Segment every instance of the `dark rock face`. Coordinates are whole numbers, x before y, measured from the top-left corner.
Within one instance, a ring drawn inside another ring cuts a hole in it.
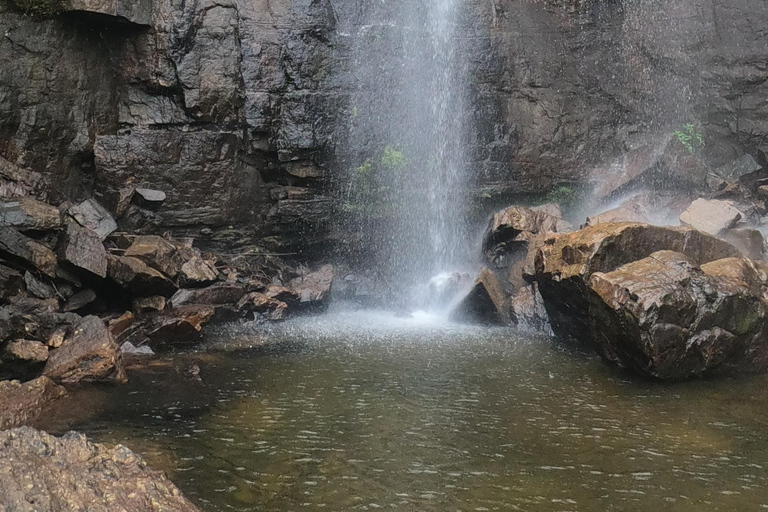
[[[66,395],[66,390],[46,377],[41,377],[23,384],[17,381],[0,381],[0,431],[22,425],[27,422],[33,420],[39,415],[43,408],[52,402]]]
[[[0,474],[3,484],[0,488],[0,501],[12,510],[26,511],[41,510],[57,511],[76,510],[91,510],[95,512],[141,512],[155,510],[174,512],[196,512],[197,508],[160,472],[152,471],[141,458],[122,445],[112,447],[91,443],[81,434],[69,433],[60,438],[26,427],[0,432]]]
[[[359,79],[349,72],[354,52],[370,34],[360,26],[373,20],[380,30],[376,51],[398,56],[399,28],[387,26],[388,9],[397,9],[397,2],[384,5],[343,0],[251,2],[76,0],[66,15],[42,22],[19,15],[1,0],[0,13],[0,158],[0,169],[33,169],[41,174],[0,182],[2,196],[44,193],[78,202],[93,193],[115,215],[122,208],[129,210],[119,222],[139,226],[148,233],[199,234],[207,228],[206,245],[228,247],[259,243],[308,254],[342,236],[331,231],[331,218],[351,165],[343,143],[350,129],[350,94]],[[471,0],[461,18],[461,52],[471,77],[469,100],[474,134],[469,150],[470,184],[480,190],[523,193],[545,192],[557,183],[604,180],[611,165],[640,169],[629,181],[656,165],[631,166],[624,156],[639,146],[664,150],[681,123],[698,119],[706,128],[706,154],[716,169],[746,152],[755,154],[768,129],[763,87],[768,71],[753,63],[766,61],[768,35],[748,20],[768,18],[768,7],[762,0],[714,1],[704,9],[696,0],[630,2]],[[168,195],[161,210],[139,200],[129,207],[131,189],[151,189]],[[700,181],[702,169],[681,165]],[[658,126],[660,133],[644,133],[642,126]],[[680,161],[661,155],[667,167]],[[61,67],[54,75],[40,71]],[[352,148],[362,154],[374,148]]]

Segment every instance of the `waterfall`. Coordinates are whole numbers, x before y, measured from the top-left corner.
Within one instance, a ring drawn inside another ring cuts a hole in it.
[[[401,0],[386,7],[370,8],[357,28],[351,70],[358,83],[351,100],[350,163],[350,183],[347,196],[350,214],[354,216],[362,235],[362,244],[370,250],[377,267],[388,282],[409,297],[415,297],[414,289],[427,288],[431,278],[441,273],[468,270],[472,249],[467,224],[466,204],[468,192],[466,154],[468,127],[467,103],[468,81],[466,59],[461,50],[462,38],[458,28],[464,5],[463,0]]]

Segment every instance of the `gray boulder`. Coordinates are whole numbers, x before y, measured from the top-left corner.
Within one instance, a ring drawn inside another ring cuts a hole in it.
[[[102,206],[93,199],[89,199],[79,204],[72,206],[68,211],[69,215],[74,219],[82,226],[88,229],[97,235],[101,241],[105,240],[110,234],[117,230],[117,223],[107,209]]]
[[[107,254],[102,241],[96,233],[74,222],[69,222],[58,249],[60,259],[76,269],[81,270],[102,278],[107,276]]]

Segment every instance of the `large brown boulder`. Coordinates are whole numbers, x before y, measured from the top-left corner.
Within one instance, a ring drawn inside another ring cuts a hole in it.
[[[714,237],[688,228],[668,228],[636,223],[598,224],[572,233],[551,236],[543,245],[534,251],[532,265],[526,267],[526,279],[537,282],[547,310],[554,333],[562,338],[587,339],[589,311],[583,298],[587,291],[589,277],[596,272],[610,272],[623,265],[642,259],[659,250],[669,250],[683,253],[698,265],[723,258],[740,256],[739,251],[729,244]]]
[[[680,219],[681,223],[703,232],[716,236],[720,236],[727,230],[736,226],[743,216],[741,212],[729,201],[697,199],[681,214]]]
[[[699,268],[685,254],[669,251],[661,251],[607,273],[596,272],[589,278],[588,289],[581,300],[588,310],[587,339],[605,359],[653,377],[675,380],[710,374],[731,374],[761,372],[768,369],[768,303],[763,296],[764,283],[754,271],[748,277],[744,270],[749,264],[735,258],[714,262]],[[714,271],[712,276],[705,271],[708,265]],[[730,278],[731,274],[738,274],[738,279]]]
[[[202,339],[202,330],[204,326],[213,320],[217,310],[216,306],[210,305],[186,305],[159,312],[147,314],[141,320],[133,323],[120,337],[138,347],[147,344],[154,348],[161,345],[189,345],[199,343]]]
[[[0,432],[0,502],[9,510],[22,512],[45,511],[60,512],[81,510],[95,512],[195,512],[199,510],[160,472],[151,470],[140,457],[124,446],[108,446],[89,442],[83,435],[72,432],[57,438],[28,427]]]
[[[459,301],[450,314],[452,320],[463,322],[501,325],[509,325],[512,321],[511,310],[507,295],[495,274],[490,269],[484,268],[480,273],[469,293]]]
[[[66,390],[46,377],[40,377],[34,380],[24,383],[17,381],[0,381],[0,431],[22,425],[35,419],[47,405],[67,394]],[[8,504],[0,499],[0,503]]]
[[[151,267],[160,271],[170,278],[175,278],[180,271],[185,262],[174,244],[162,237],[154,235],[143,235],[135,238],[132,244],[124,253],[125,256],[137,258],[141,260]]]
[[[120,382],[125,381],[125,374],[119,348],[108,329],[102,320],[95,316],[88,316],[75,326],[72,336],[64,341],[61,347],[51,352],[44,370],[43,375],[61,383],[71,383],[83,381],[113,381]]]
[[[629,223],[596,225],[570,234],[553,236],[535,253],[532,278],[537,282],[555,334],[559,337],[590,343],[607,359],[645,374],[667,379],[676,379],[739,368],[745,371],[756,371],[762,368],[760,361],[745,361],[745,352],[728,348],[728,342],[741,346],[760,340],[764,301],[757,293],[742,286],[741,291],[726,286],[724,279],[708,276],[696,267],[729,258],[740,262],[738,250],[725,242],[706,234],[687,228],[667,228]],[[718,346],[705,354],[690,344]],[[741,327],[726,323],[727,318],[740,318]]]

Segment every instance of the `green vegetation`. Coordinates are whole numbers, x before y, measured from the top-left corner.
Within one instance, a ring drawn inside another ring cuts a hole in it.
[[[578,200],[580,195],[580,191],[572,185],[565,184],[556,187],[543,197],[542,204],[551,203],[555,203],[564,211],[569,211],[578,204]]]
[[[689,152],[693,154],[699,149],[705,147],[705,142],[700,126],[693,123],[686,123],[682,129],[674,132],[673,133],[678,140]]]
[[[12,2],[16,8],[25,14],[31,16],[38,18],[45,18],[57,15],[64,11],[67,5],[67,0],[12,0]]]
[[[396,204],[394,193],[398,188],[404,186],[403,180],[406,176],[405,170],[408,165],[408,159],[403,152],[396,147],[387,144],[377,157],[367,159],[364,163],[356,168],[352,181],[348,198],[344,206],[344,211],[367,217],[386,216]]]

